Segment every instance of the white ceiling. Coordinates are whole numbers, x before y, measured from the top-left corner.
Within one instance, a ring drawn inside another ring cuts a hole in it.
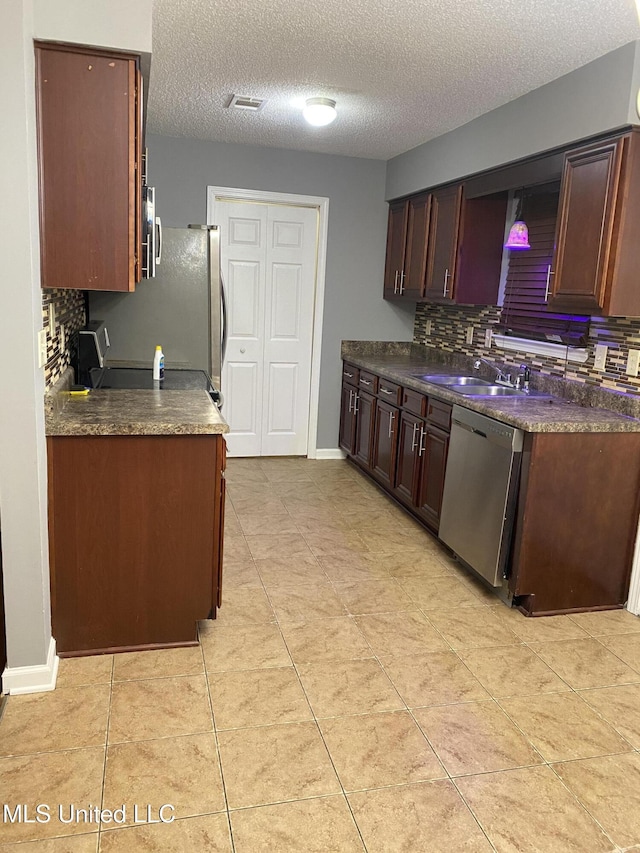
[[[155,133],[373,158],[387,159],[459,126],[640,36],[635,0],[301,0],[153,0],[153,52],[147,128]],[[317,96],[336,99],[339,118],[327,128],[310,128],[290,100]],[[268,99],[265,108],[257,114],[225,108],[232,94]]]

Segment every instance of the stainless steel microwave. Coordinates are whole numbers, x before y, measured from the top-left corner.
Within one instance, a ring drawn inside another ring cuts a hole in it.
[[[162,245],[162,226],[160,218],[156,215],[155,198],[155,188],[144,185],[142,189],[142,214],[142,278],[154,278],[156,271],[156,267],[161,263]]]

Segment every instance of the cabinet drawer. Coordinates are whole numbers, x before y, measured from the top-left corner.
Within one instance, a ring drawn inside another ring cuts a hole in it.
[[[381,398],[394,405],[401,405],[402,401],[402,389],[399,385],[390,382],[385,379],[379,378],[378,394]]]
[[[448,431],[450,430],[452,406],[448,404],[429,398],[427,409],[427,420],[431,423],[436,425]]]
[[[360,373],[359,368],[347,363],[343,363],[343,381],[352,384],[357,385],[359,381]]]
[[[402,395],[402,407],[406,410],[415,414],[422,416],[426,415],[427,404],[427,400],[426,396],[410,389],[404,388]]]
[[[359,387],[367,391],[372,394],[376,394],[378,386],[378,377],[374,374],[361,370],[359,380]]]

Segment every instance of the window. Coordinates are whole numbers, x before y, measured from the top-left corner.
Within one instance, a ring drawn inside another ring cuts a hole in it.
[[[585,344],[588,336],[590,316],[556,314],[548,308],[547,301],[553,258],[556,220],[559,200],[559,182],[525,189],[521,212],[521,217],[528,226],[530,250],[510,250],[507,275],[499,331],[505,334],[578,346]]]

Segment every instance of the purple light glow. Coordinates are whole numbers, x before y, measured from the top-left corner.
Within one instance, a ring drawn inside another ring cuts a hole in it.
[[[526,250],[530,248],[527,225],[522,221],[515,221],[510,230],[509,235],[504,247],[511,250]]]

